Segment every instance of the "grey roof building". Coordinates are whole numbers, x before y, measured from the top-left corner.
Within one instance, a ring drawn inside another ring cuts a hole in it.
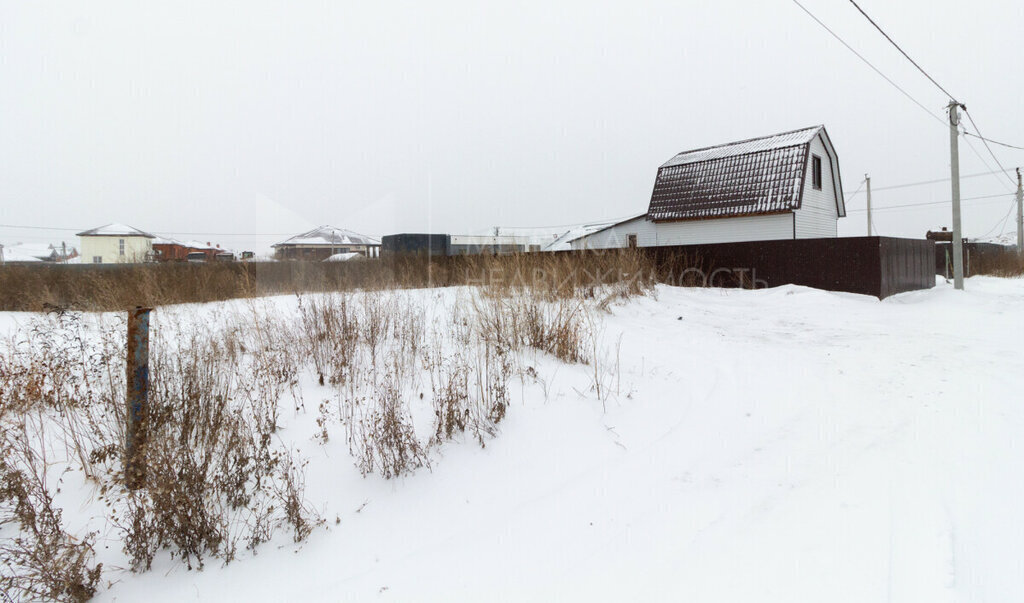
[[[380,241],[374,238],[347,230],[324,225],[304,233],[299,234],[272,246],[278,259],[301,259],[321,261],[333,255],[352,252],[359,253],[367,257],[375,257],[379,255]]]

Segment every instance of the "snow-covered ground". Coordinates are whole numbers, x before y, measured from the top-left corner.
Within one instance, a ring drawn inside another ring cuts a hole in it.
[[[603,320],[599,369],[615,391],[602,403],[591,389],[593,365],[569,365],[537,353],[526,361],[538,373],[535,381],[515,379],[511,406],[497,436],[481,447],[468,438],[435,449],[432,467],[395,480],[359,475],[342,441],[324,445],[314,440],[313,414],[286,412],[284,433],[309,459],[306,497],[329,522],[299,546],[283,536],[223,568],[214,559],[199,573],[165,559],[144,575],[109,570],[104,579],[118,582],[98,595],[101,601],[422,601],[560,600],[825,601],[1024,601],[1024,477],[1019,434],[1024,432],[1024,280],[974,277],[962,293],[941,282],[932,290],[905,294],[884,300],[791,286],[755,291],[658,287],[655,294],[613,306]],[[438,303],[458,303],[459,289],[415,292]],[[313,409],[321,395],[312,381],[303,384],[306,406]],[[0,330],[15,328],[24,317],[0,314]],[[267,301],[289,308],[287,297]]]

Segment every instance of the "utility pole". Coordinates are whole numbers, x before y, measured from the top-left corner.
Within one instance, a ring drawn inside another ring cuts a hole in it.
[[[1021,169],[1019,166],[1016,170],[1018,182],[1017,193],[1017,250],[1019,255],[1024,255],[1024,185],[1022,185],[1022,178]]]
[[[952,210],[953,241],[952,239],[954,281],[955,290],[963,290],[964,286],[962,233],[961,224],[961,219],[958,144],[958,128],[959,118],[958,111],[959,103],[951,100],[948,107],[950,130],[951,160]]]
[[[869,175],[865,174],[866,187],[867,203],[867,236],[871,237],[872,233],[872,226],[871,203],[871,181]]]

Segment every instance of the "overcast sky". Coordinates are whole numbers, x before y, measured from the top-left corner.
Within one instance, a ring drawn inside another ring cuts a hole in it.
[[[691,2],[260,2],[30,2],[0,0],[0,224],[68,229],[46,231],[0,226],[0,243],[76,241],[74,231],[118,221],[170,236],[217,241],[234,248],[257,248],[322,223],[375,235],[404,231],[473,232],[491,227],[559,225],[645,212],[657,167],[678,151],[825,123],[839,155],[844,187],[851,194],[870,171],[874,188],[949,177],[949,131],[869,69],[790,0]],[[1024,1],[979,2],[862,0],[861,5],[934,77],[968,106],[985,136],[1024,146],[1024,81],[1022,74]],[[939,117],[948,99],[894,50],[846,0],[801,0],[804,5]],[[977,237],[998,226],[1011,206],[1013,185],[1007,177],[964,178],[963,197],[1005,194],[997,198],[964,201],[964,233]],[[878,234],[917,237],[949,222],[949,204],[877,211]],[[875,192],[876,207],[949,200],[948,181],[932,185]],[[839,228],[841,237],[865,234],[864,195],[852,197]],[[970,141],[988,164],[961,141],[961,173],[970,175],[996,167],[979,141]],[[1024,164],[1024,152],[993,147],[1005,168]]]

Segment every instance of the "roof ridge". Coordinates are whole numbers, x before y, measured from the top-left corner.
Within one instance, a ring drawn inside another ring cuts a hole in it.
[[[140,236],[148,238],[158,238],[150,233],[133,226],[124,223],[116,222],[105,224],[101,226],[76,233],[76,236]],[[130,232],[124,232],[107,234],[100,232],[110,227],[122,227]]]
[[[824,124],[819,124],[802,128],[761,136],[709,146],[681,151],[677,153],[663,165],[670,163],[679,156],[732,146],[739,145],[772,138],[785,136],[799,132],[811,130],[819,130],[824,128]],[[786,146],[795,146],[802,143],[795,143],[791,145]]]

